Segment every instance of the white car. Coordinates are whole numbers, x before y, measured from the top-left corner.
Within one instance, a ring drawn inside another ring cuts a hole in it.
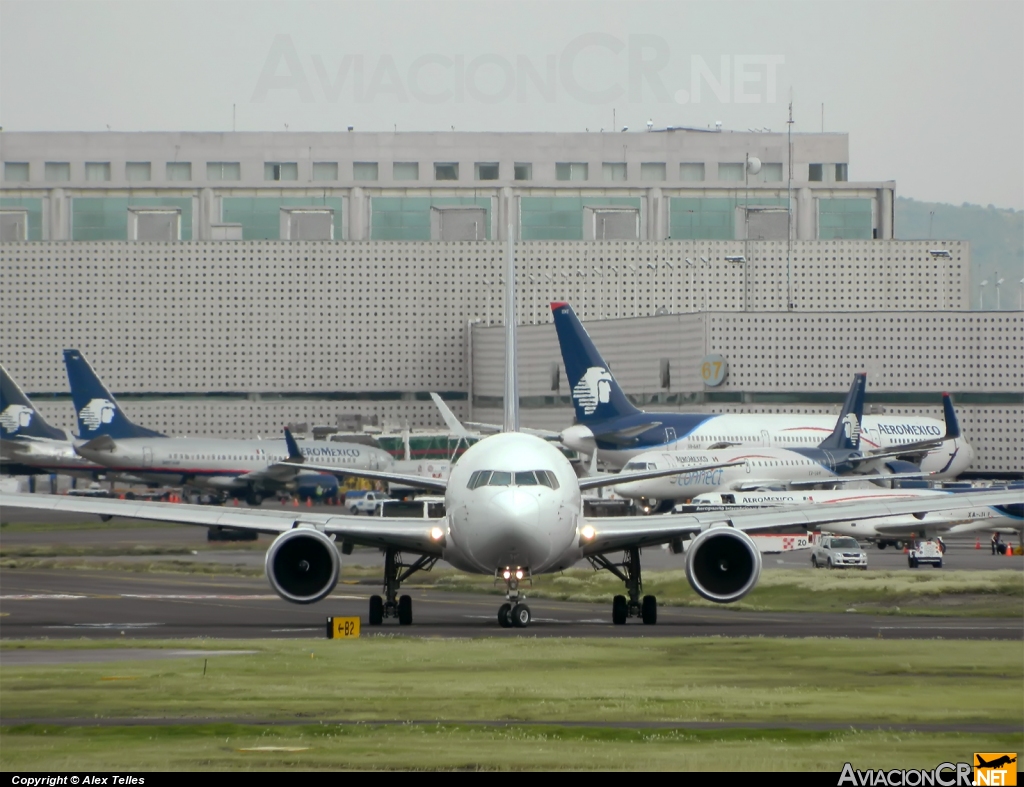
[[[867,555],[854,538],[846,536],[825,536],[819,537],[817,542],[812,549],[811,562],[814,568],[825,567],[830,568],[839,568],[854,567],[867,570]]]
[[[354,490],[346,493],[345,498],[345,506],[353,516],[361,513],[365,513],[372,516],[378,512],[383,502],[391,499],[386,493],[375,491]]]
[[[943,562],[943,550],[940,542],[932,540],[914,542],[908,552],[908,564],[910,568],[915,568],[922,564],[930,564],[937,568],[942,568]]]

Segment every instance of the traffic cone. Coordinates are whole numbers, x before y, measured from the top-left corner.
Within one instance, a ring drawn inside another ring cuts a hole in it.
[[[976,540],[975,549],[980,551],[981,547],[980,537],[977,537]]]
[[[312,507],[312,497],[307,497],[306,502],[306,506],[308,507]]]
[[[238,498],[233,498],[233,504],[236,508],[239,504]]]
[[[298,507],[298,499],[293,497],[292,501],[293,503],[293,507]]]

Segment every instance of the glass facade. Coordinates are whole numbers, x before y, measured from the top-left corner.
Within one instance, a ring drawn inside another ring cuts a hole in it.
[[[192,240],[192,198],[143,198],[109,197],[107,198],[75,198],[71,200],[71,239],[78,241],[117,240],[126,240],[128,236],[128,207],[173,207],[181,210],[181,240]]]
[[[720,198],[670,198],[669,238],[674,239],[702,239],[731,240],[735,238],[736,208],[746,205],[787,207],[787,198],[753,197],[745,199],[743,193],[735,196]]]
[[[486,238],[490,240],[491,202],[490,198],[458,197],[441,198],[419,197],[372,197],[371,202],[371,240],[431,240],[431,207],[451,207],[456,206],[484,208],[486,215],[485,223]]]
[[[523,240],[582,240],[584,235],[583,228],[584,208],[595,208],[611,206],[631,207],[640,210],[642,198],[590,198],[582,197],[521,197],[521,231]]]
[[[868,199],[818,199],[819,239],[823,240],[838,239],[869,239],[873,238],[872,217],[872,201]]]
[[[281,238],[281,208],[307,207],[312,208],[325,207],[333,209],[334,229],[334,238],[339,240],[345,237],[343,230],[343,198],[317,197],[223,197],[222,202],[222,222],[230,224],[242,224],[242,240],[276,240]]]
[[[38,198],[0,198],[0,208],[18,209],[26,211],[28,218],[26,232],[27,240],[32,241],[42,240],[42,200]]]

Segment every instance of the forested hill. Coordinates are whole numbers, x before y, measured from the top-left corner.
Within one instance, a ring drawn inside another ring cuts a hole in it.
[[[957,206],[949,204],[924,202],[906,198],[897,198],[895,205],[895,237],[899,239],[960,239],[970,241],[972,258],[971,287],[971,308],[977,308],[979,283],[986,279],[991,283],[985,288],[984,303],[986,309],[995,309],[995,297],[994,283],[997,272],[1005,281],[1001,289],[1001,305],[1003,309],[1019,309],[1021,286],[1020,280],[1024,275],[1024,211],[997,208],[991,205],[984,207],[967,203]]]

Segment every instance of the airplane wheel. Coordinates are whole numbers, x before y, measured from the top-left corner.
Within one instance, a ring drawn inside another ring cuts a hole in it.
[[[398,609],[398,617],[400,625],[410,625],[412,622],[412,601],[411,597],[407,595],[404,595],[399,598]]]
[[[383,601],[381,597],[377,595],[372,595],[369,600],[369,625],[374,626],[381,625],[383,620]]]
[[[618,595],[613,598],[613,607],[612,612],[613,624],[617,625],[621,625],[625,624],[628,614],[628,609],[625,596]]]
[[[512,607],[510,615],[513,626],[519,628],[526,628],[529,624],[531,620],[531,613],[528,606],[520,603]]]
[[[497,616],[499,624],[502,628],[508,628],[513,626],[511,615],[512,604],[506,603],[499,607]]]
[[[643,623],[649,625],[654,625],[657,621],[657,606],[656,597],[652,595],[647,595],[642,598],[641,616]]]
[[[246,503],[251,506],[256,507],[260,506],[263,501],[263,496],[256,492],[251,492],[246,495]]]

